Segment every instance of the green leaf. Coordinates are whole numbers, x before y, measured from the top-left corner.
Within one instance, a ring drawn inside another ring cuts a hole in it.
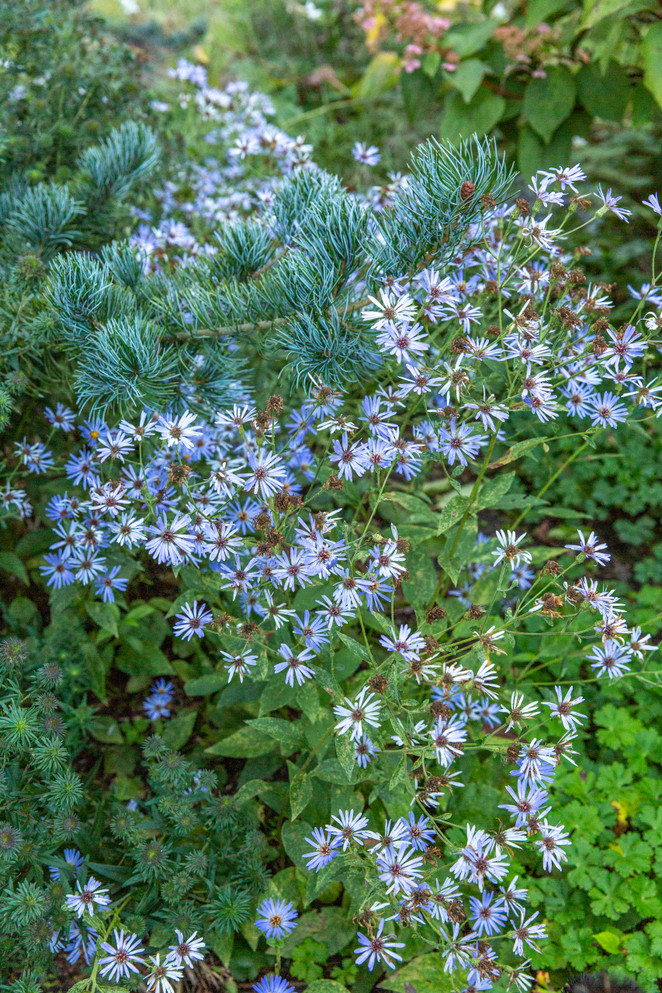
[[[642,51],[644,70],[644,84],[654,97],[660,107],[662,104],[662,21],[658,21],[649,27],[642,40]]]
[[[510,473],[500,474],[489,480],[481,486],[476,499],[476,509],[479,510],[495,507],[499,509],[501,500],[509,490],[515,478],[515,472],[508,472]]]
[[[345,773],[348,782],[353,782],[357,767],[355,756],[355,751],[353,743],[351,742],[348,734],[336,736],[335,741],[336,753],[339,761]]]
[[[339,638],[349,651],[351,655],[355,660],[364,661],[368,653],[364,647],[354,639],[341,632],[338,633]]]
[[[399,60],[397,55],[393,52],[382,51],[377,54],[368,65],[363,76],[354,89],[353,95],[358,98],[373,98],[381,95],[396,86],[399,76]]]
[[[307,986],[306,993],[348,993],[347,988],[334,980],[326,979],[320,979]]]
[[[449,74],[448,81],[450,85],[461,93],[465,103],[469,103],[476,93],[484,77],[487,67],[484,63],[477,59],[467,59],[459,64],[457,68],[453,73]]]
[[[303,733],[291,723],[282,719],[273,717],[261,717],[247,722],[247,726],[278,741],[289,754],[300,749],[304,743]]]
[[[657,9],[657,5],[649,0],[632,0],[628,3],[624,0],[584,0],[584,16],[582,22],[582,28],[591,28],[608,17],[615,15],[621,20],[627,16],[643,10],[652,10]]]
[[[118,637],[118,629],[119,609],[115,604],[95,601],[86,604],[86,611],[89,617],[101,628],[109,633],[114,637]]]
[[[623,938],[622,932],[618,931],[603,931],[592,936],[604,950],[611,954],[618,954],[622,950]]]
[[[232,734],[204,750],[207,754],[241,758],[253,758],[268,754],[273,750],[273,744],[270,738],[255,731],[248,726],[244,726]]]
[[[26,569],[22,561],[15,553],[4,551],[0,553],[0,570],[18,578],[24,585],[29,585],[29,577]]]
[[[506,99],[482,87],[468,105],[457,91],[451,94],[446,104],[441,130],[441,136],[453,140],[463,137],[468,137],[474,132],[481,136],[490,132],[498,122],[506,109]]]
[[[577,93],[582,106],[593,116],[617,122],[621,121],[633,92],[628,76],[624,69],[610,60],[604,72],[593,62],[582,67],[577,77]]]
[[[308,873],[307,864],[303,858],[303,854],[312,850],[311,844],[306,841],[306,837],[312,837],[313,828],[310,824],[304,821],[291,822],[287,821],[282,825],[281,836],[284,850],[294,865]]]
[[[123,744],[125,740],[116,718],[106,715],[95,715],[89,722],[87,728],[92,737],[105,744]]]
[[[532,78],[526,87],[523,104],[524,115],[534,129],[547,144],[559,126],[571,113],[575,102],[576,88],[574,79],[568,69],[562,66],[553,66],[547,70],[546,79]]]
[[[455,988],[454,978],[444,971],[444,956],[438,954],[424,954],[414,959],[402,968],[384,978],[380,984],[382,988],[399,993],[408,993],[405,985],[412,985],[417,993],[448,993]]]
[[[196,721],[197,713],[197,709],[193,708],[179,714],[175,717],[169,720],[163,730],[161,736],[168,746],[174,749],[180,749],[187,742],[191,735]]]
[[[444,44],[463,58],[470,56],[482,49],[490,40],[494,30],[500,22],[494,19],[472,24],[464,22],[455,25],[444,35]]]
[[[432,523],[436,522],[436,515],[430,504],[419,497],[408,493],[396,491],[391,491],[385,496],[385,501],[399,505],[411,512],[407,517],[407,521],[411,523]]]
[[[437,584],[437,575],[430,557],[424,547],[414,547],[408,552],[406,562],[409,576],[402,584],[403,593],[409,602],[416,607],[424,606],[429,602],[435,591]]]
[[[441,55],[437,52],[429,52],[423,57],[422,64],[422,69],[426,76],[430,78],[434,77],[441,63]]]
[[[439,516],[439,520],[436,533],[439,535],[443,534],[460,521],[470,502],[467,497],[456,495],[449,500],[443,508]]]
[[[526,7],[526,16],[525,23],[527,28],[536,28],[540,23],[549,19],[551,15],[558,13],[569,7],[574,6],[574,0],[530,0]]]
[[[293,763],[288,762],[288,768],[290,775],[290,797],[291,819],[293,822],[305,808],[312,798],[313,792],[311,775],[303,770],[299,770]]]
[[[497,459],[489,464],[488,468],[493,469],[507,464],[516,460],[536,447],[545,442],[545,438],[531,438],[516,443]]]
[[[184,686],[185,693],[189,696],[205,696],[210,695],[227,686],[228,682],[227,675],[225,671],[208,673],[194,679],[187,681]]]

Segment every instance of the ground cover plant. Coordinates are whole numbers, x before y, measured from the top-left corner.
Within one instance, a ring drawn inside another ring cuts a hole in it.
[[[151,204],[137,203],[132,236],[87,247],[62,239],[18,205],[3,246],[8,267],[33,254],[44,270],[11,326],[53,374],[37,382],[44,408],[34,412],[14,400],[3,477],[2,567],[12,584],[2,613],[8,636],[2,646],[2,959],[9,989],[150,990],[241,985],[262,992],[365,990],[531,988],[531,969],[592,966],[604,950],[652,984],[659,973],[655,863],[660,845],[653,698],[635,716],[631,702],[660,686],[652,636],[659,618],[643,597],[630,617],[621,590],[599,579],[611,552],[550,490],[565,471],[629,420],[649,428],[661,406],[656,370],[660,321],[649,300],[634,300],[623,323],[614,324],[609,288],[589,283],[567,243],[595,215],[628,219],[612,190],[590,188],[580,168],[547,168],[519,198],[514,176],[489,139],[424,144],[413,153],[408,174],[354,193],[314,163],[311,145],[276,128],[269,100],[240,83],[210,87],[204,68],[180,61],[171,76],[181,85],[180,109],[206,122],[206,157],[174,166]],[[154,134],[124,129],[79,159],[81,181],[127,193],[157,162]],[[560,902],[569,923],[584,922],[579,947],[545,959],[547,932],[561,927]],[[551,454],[557,463],[523,487],[514,474],[522,457]],[[600,746],[614,752],[610,767],[572,771],[583,742],[592,763]],[[542,511],[559,523],[552,537],[523,530]],[[564,884],[571,835],[586,865]],[[590,789],[594,810],[587,828],[577,807]],[[380,152],[364,146],[356,151],[368,165]],[[660,202],[651,194],[645,206],[658,219]],[[70,195],[83,220],[93,210]],[[618,897],[623,879],[635,898]]]

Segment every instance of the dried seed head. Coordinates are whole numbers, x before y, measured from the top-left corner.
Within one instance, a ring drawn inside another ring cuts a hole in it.
[[[369,689],[379,694],[383,694],[388,686],[388,679],[382,675],[377,674],[372,676],[368,682]]]

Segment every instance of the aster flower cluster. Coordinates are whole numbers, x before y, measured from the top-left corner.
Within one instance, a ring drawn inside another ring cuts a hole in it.
[[[376,778],[403,809],[383,824],[369,809],[340,809],[310,832],[303,862],[324,881],[342,867],[366,880],[358,904],[358,965],[396,967],[404,928],[417,927],[444,956],[445,968],[468,987],[488,990],[501,975],[525,991],[531,983],[524,963],[514,969],[501,963],[492,942],[506,938],[520,958],[546,934],[512,868],[513,853],[522,850],[545,872],[562,869],[570,839],[550,809],[549,786],[561,761],[572,761],[583,713],[582,680],[624,676],[653,647],[639,629],[629,627],[619,595],[592,575],[610,562],[607,547],[593,532],[565,545],[548,563],[518,528],[520,519],[490,536],[477,531],[480,511],[499,508],[514,478],[500,470],[528,449],[569,432],[578,442],[572,457],[630,416],[662,413],[662,387],[639,372],[662,321],[644,306],[660,306],[654,287],[634,302],[631,322],[616,331],[608,321],[612,303],[606,287],[589,285],[561,247],[572,219],[590,195],[576,192],[584,177],[577,168],[547,171],[533,181],[534,202],[498,203],[486,192],[454,258],[409,269],[404,248],[397,273],[359,266],[347,275],[352,295],[341,317],[356,313],[367,342],[365,382],[328,383],[319,373],[292,379],[287,401],[277,392],[268,368],[257,382],[233,380],[231,402],[203,403],[188,380],[172,402],[123,417],[85,415],[60,402],[44,411],[49,441],[20,439],[1,494],[4,511],[27,519],[33,511],[24,480],[54,476],[64,483],[44,508],[53,535],[40,572],[56,598],[69,587],[121,617],[138,574],[182,584],[182,596],[172,608],[172,637],[201,650],[225,683],[264,682],[277,685],[288,705],[305,711],[314,695],[327,726],[324,743],[335,748],[334,772],[353,784]],[[161,192],[161,221],[149,218],[131,245],[146,272],[186,274],[211,247],[177,228],[180,213],[200,216],[211,229],[257,209],[269,233],[279,226],[272,195],[284,176],[316,173],[309,148],[268,125],[269,104],[240,85],[210,90],[203,70],[182,61],[174,72],[197,88],[195,106],[216,127],[209,140],[230,146],[226,165],[192,169]],[[468,823],[460,836],[451,823],[454,792],[466,788],[465,755],[498,754],[510,767],[500,806],[511,823]],[[565,659],[574,686],[538,687],[528,667],[513,659],[520,632],[556,637],[556,622],[580,644]],[[145,963],[139,936],[119,930],[102,942],[101,974],[120,981]],[[179,944],[151,961],[148,988],[169,993],[177,972],[200,957],[201,940],[178,935]],[[396,212],[409,180],[399,178],[352,200],[373,233]],[[270,897],[258,906],[256,925],[270,941],[284,938],[296,925],[296,910],[286,901]],[[155,682],[142,706],[157,728],[179,704],[175,679]],[[79,920],[108,905],[107,891],[92,876],[65,900]],[[244,180],[241,163],[252,155],[276,160],[279,180]],[[257,362],[250,336],[231,327],[208,331]],[[61,949],[91,956],[77,922]],[[272,975],[253,987],[260,993],[285,993],[288,984]],[[456,190],[460,213],[476,192],[468,179]],[[186,180],[196,199],[183,207],[176,191]],[[286,245],[294,266],[308,266],[299,247]],[[599,209],[618,211],[612,197],[598,192]],[[310,787],[315,765],[295,773]],[[190,369],[202,367],[204,356],[188,352]]]

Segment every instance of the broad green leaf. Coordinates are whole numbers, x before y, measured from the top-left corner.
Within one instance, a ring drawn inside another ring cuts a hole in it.
[[[397,55],[393,52],[382,51],[377,54],[368,65],[363,76],[354,89],[353,95],[358,98],[373,98],[381,95],[396,86],[399,76],[399,60]]]
[[[292,723],[276,717],[261,717],[247,722],[247,726],[278,741],[289,754],[301,748],[304,744],[303,733]]]
[[[284,821],[281,831],[281,837],[284,849],[293,864],[298,868],[306,872],[306,879],[308,873],[307,864],[302,855],[312,850],[312,845],[306,841],[307,837],[312,838],[313,827],[305,821]]]
[[[600,71],[599,67],[593,63],[583,66],[577,76],[577,95],[583,107],[593,116],[617,122],[621,121],[633,92],[628,76],[624,70],[613,62],[609,62],[604,72]]]
[[[614,15],[621,19],[644,10],[657,10],[657,5],[654,0],[614,0],[584,0],[584,16],[582,22],[582,28],[591,28],[603,20]]]
[[[352,931],[346,910],[336,906],[330,906],[320,910],[311,911],[302,915],[297,922],[297,927],[283,942],[283,957],[290,957],[294,948],[309,937],[325,945],[330,955],[337,955],[350,941],[355,939],[355,931]],[[329,993],[338,993],[346,988],[330,980],[319,980],[306,988],[305,993],[309,993],[311,988],[318,988],[318,984],[324,983],[329,984]],[[320,986],[322,991],[325,987]]]
[[[226,968],[230,965],[231,958],[234,941],[234,932],[230,931],[229,933],[221,933],[217,932],[211,937],[210,944],[212,949]]]
[[[207,754],[241,758],[253,758],[268,754],[273,750],[273,742],[270,738],[252,729],[248,726],[244,726],[232,734],[204,750]]]
[[[355,757],[355,751],[354,744],[350,741],[349,734],[336,736],[335,741],[336,753],[339,761],[345,773],[348,783],[353,781],[357,765]]]
[[[0,570],[18,578],[24,585],[29,585],[29,577],[25,566],[21,560],[16,554],[3,550],[0,554]]]
[[[412,73],[402,72],[400,76],[400,87],[405,110],[408,120],[413,123],[422,114],[426,112],[435,96],[435,91],[430,77],[422,69],[418,69]],[[438,67],[440,59],[438,53],[429,53],[436,56]]]
[[[461,93],[465,103],[469,103],[476,93],[484,77],[487,67],[484,63],[477,59],[467,59],[459,64],[457,68],[453,73],[449,74],[448,81],[450,85]]]
[[[403,592],[408,601],[415,607],[427,604],[434,594],[437,583],[437,575],[429,555],[423,547],[413,547],[407,554],[406,563],[409,574],[408,579],[404,580],[402,584]]]
[[[494,29],[499,25],[499,21],[492,19],[473,24],[467,23],[459,23],[453,26],[444,36],[444,44],[463,58],[470,56],[482,49],[491,39]]]
[[[505,99],[485,88],[480,89],[471,102],[467,105],[459,92],[452,93],[447,101],[441,128],[441,136],[453,140],[470,137],[474,132],[481,136],[489,133],[498,122],[504,112],[506,105]]]
[[[430,78],[434,77],[441,63],[441,55],[437,52],[429,52],[423,57],[422,64],[422,71]]]
[[[658,105],[662,106],[662,21],[657,21],[649,27],[642,40],[642,52],[644,68],[644,84],[656,99]]]
[[[268,789],[272,784],[260,779],[252,779],[242,785],[234,796],[234,801],[238,806],[242,805],[252,799],[264,789]]]
[[[339,637],[341,641],[349,651],[352,657],[361,661],[365,660],[368,654],[367,650],[359,643],[355,640],[341,632],[339,632]]]
[[[222,689],[228,685],[227,672],[211,672],[186,682],[184,687],[185,693],[189,696],[205,696],[210,695]]]
[[[397,993],[407,993],[405,983],[413,986],[417,993],[448,993],[455,988],[455,983],[452,977],[444,971],[444,956],[437,952],[422,955],[414,959],[402,968],[385,977],[380,984],[382,988]]]
[[[174,749],[179,749],[184,746],[192,734],[198,712],[196,708],[192,708],[181,713],[167,722],[162,732],[162,737],[169,746]]]
[[[436,515],[430,504],[419,497],[405,492],[392,491],[386,494],[385,500],[390,503],[394,503],[411,512],[407,517],[408,522],[426,523],[428,522],[432,523],[436,521]]]
[[[469,505],[469,498],[458,495],[453,497],[444,506],[439,516],[439,520],[436,533],[439,535],[443,534],[457,524],[458,524]]]
[[[106,715],[96,715],[88,722],[88,730],[92,737],[105,744],[124,744],[124,738],[117,720],[113,717]]]
[[[527,28],[536,28],[541,22],[546,21],[554,14],[564,11],[565,9],[574,5],[574,0],[530,0],[526,7],[526,16],[525,23]]]
[[[306,993],[348,993],[347,988],[334,980],[327,979],[315,980],[312,984],[307,986]]]
[[[489,480],[481,486],[476,499],[476,509],[480,510],[493,507],[500,508],[502,499],[509,490],[514,480],[515,476],[515,472],[508,472],[510,473],[500,474]]]
[[[565,66],[553,66],[548,69],[546,78],[532,78],[526,87],[523,104],[523,112],[530,125],[545,142],[549,143],[554,133],[560,125],[571,113],[575,102],[576,88],[574,78]]]
[[[305,771],[297,769],[298,768],[288,761],[288,767],[291,779],[289,792],[290,800],[291,817],[292,821],[296,820],[298,816],[305,808],[312,798],[313,792],[311,775]]]
[[[310,872],[308,877],[305,898],[306,903],[310,903],[326,890],[329,885],[337,880],[338,874],[341,869],[341,865],[336,855],[329,864],[325,866],[318,872]]]
[[[489,464],[488,468],[493,469],[507,464],[516,460],[536,447],[544,443],[546,439],[542,438],[531,438],[516,443],[501,456]]]
[[[89,617],[101,628],[109,633],[114,637],[118,636],[118,629],[119,609],[114,603],[106,603],[94,601],[86,604],[86,611]]]
[[[622,950],[623,936],[621,932],[605,930],[592,936],[604,950],[611,954],[617,954]]]

